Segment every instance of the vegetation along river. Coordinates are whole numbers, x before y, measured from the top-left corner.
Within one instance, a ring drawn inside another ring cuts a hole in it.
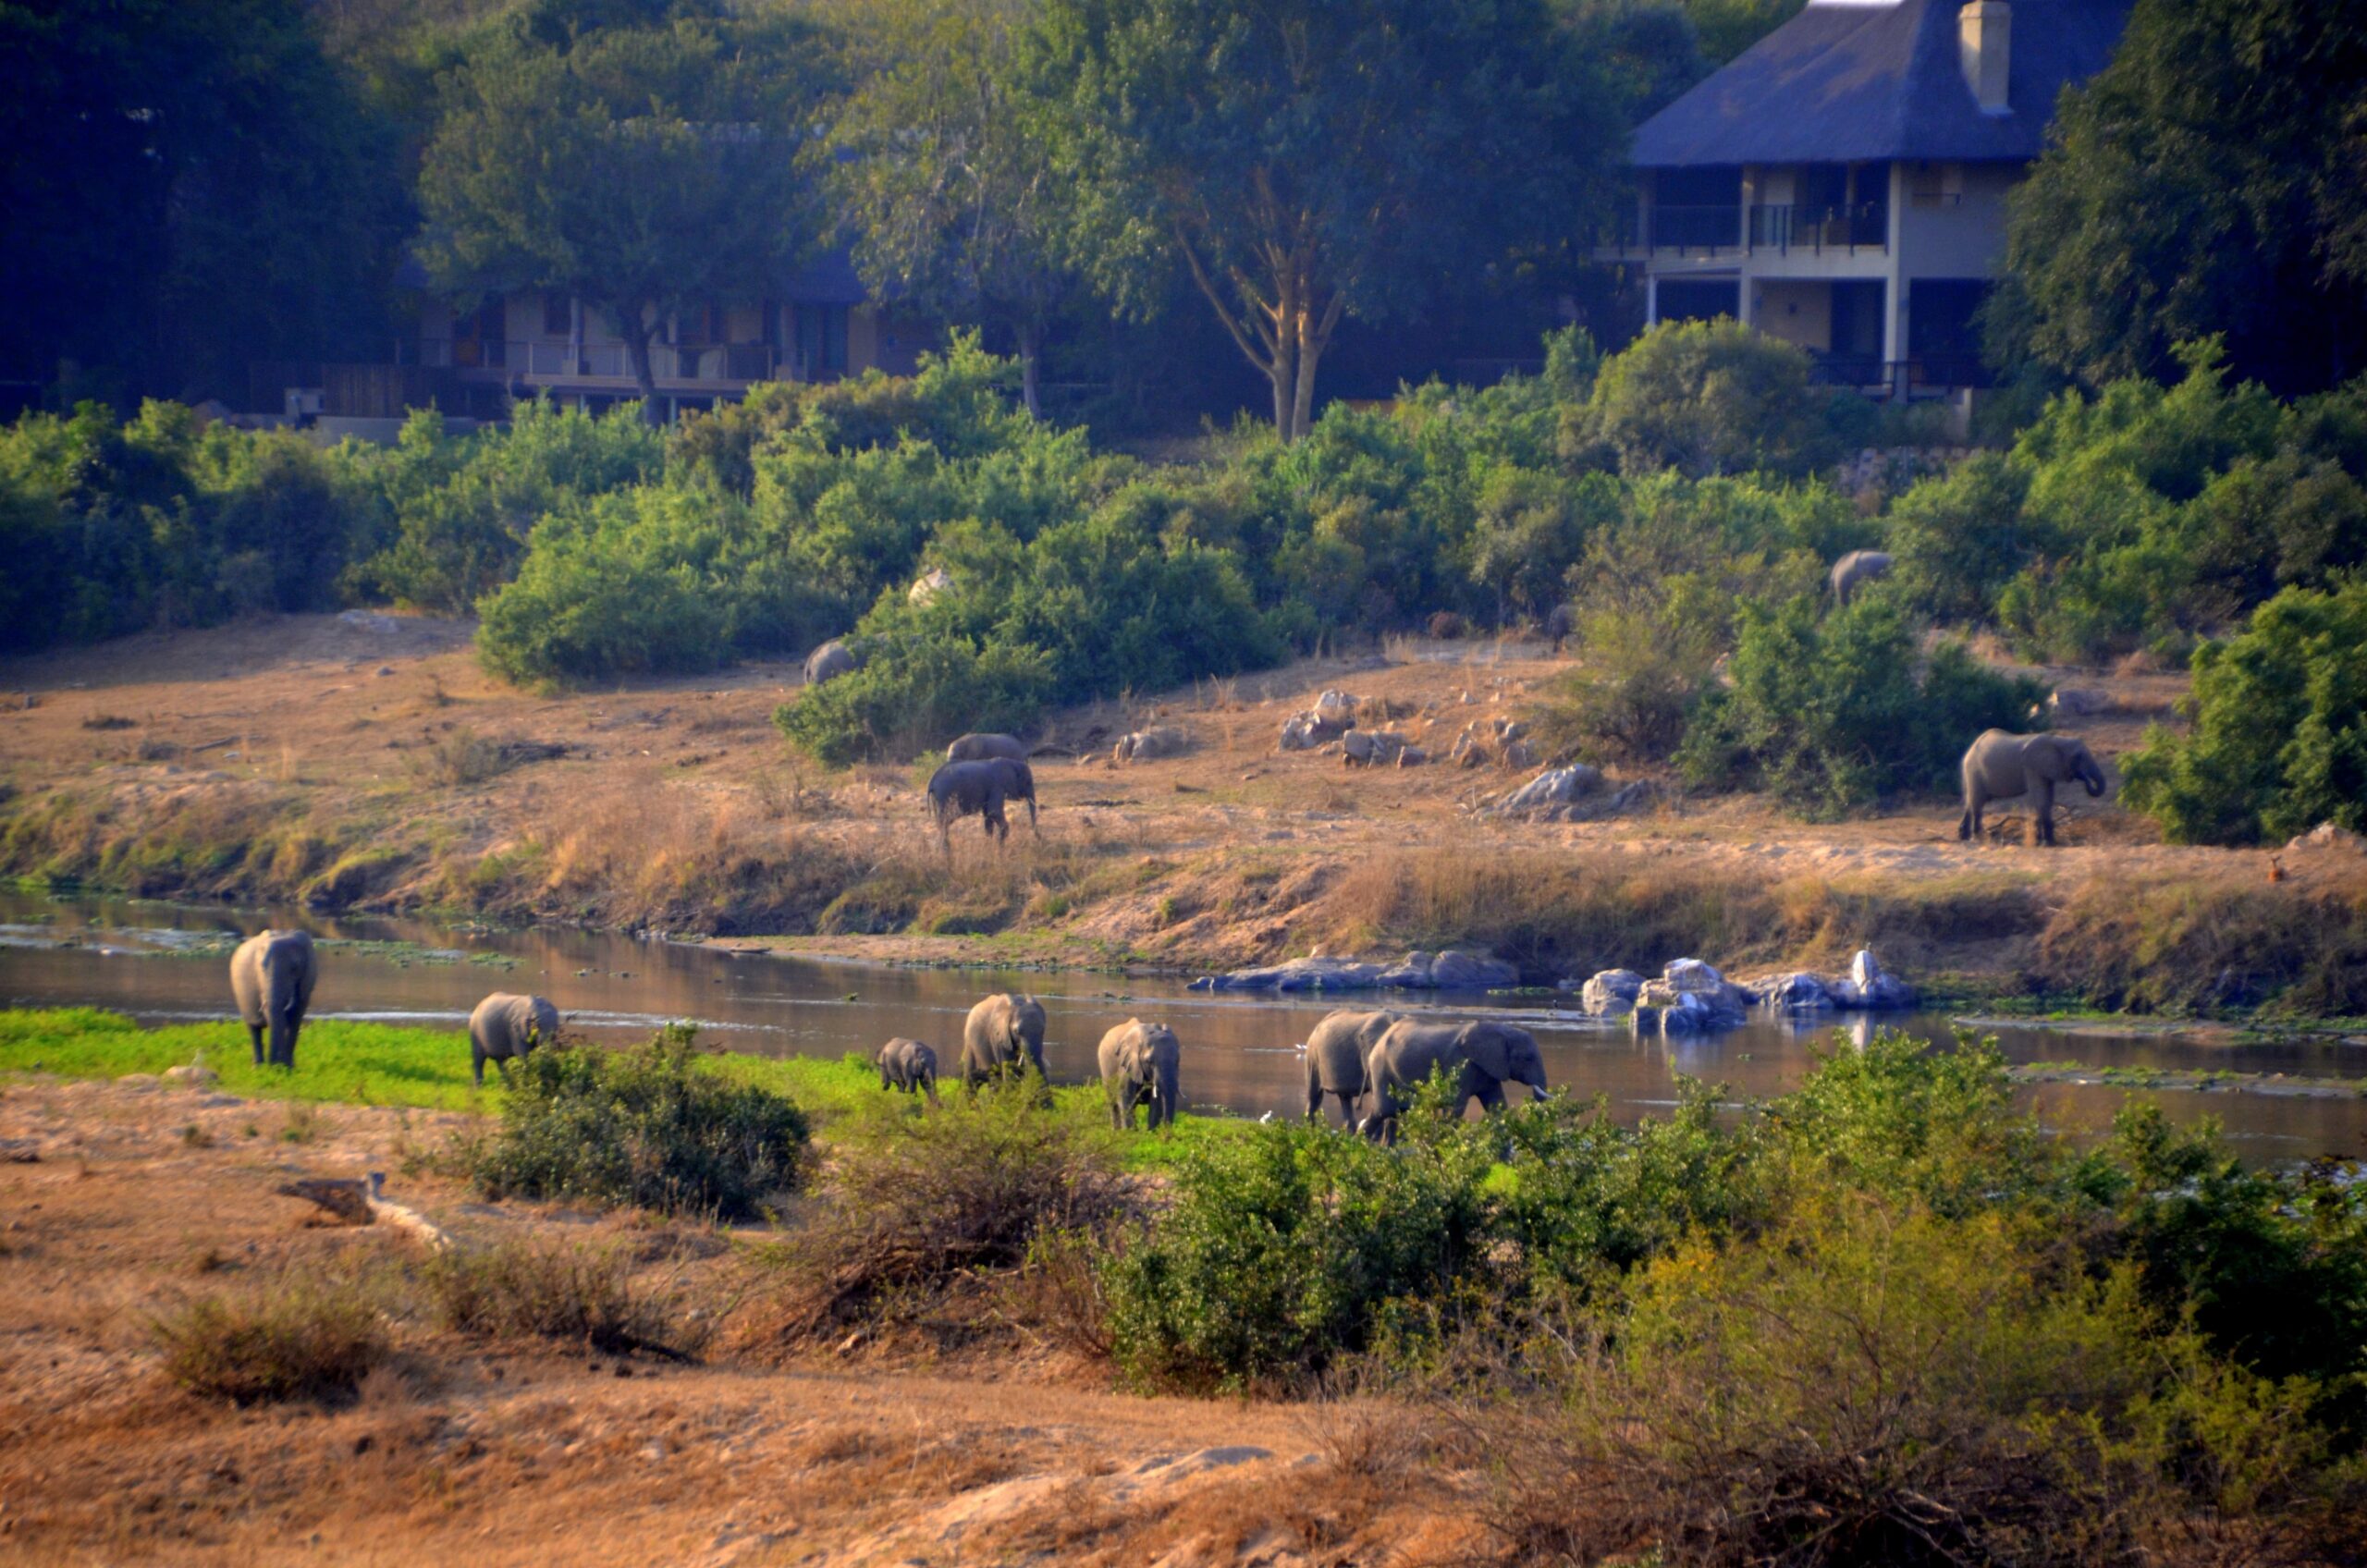
[[[1134,1014],[1169,1022],[1184,1043],[1184,1095],[1191,1106],[1256,1115],[1304,1106],[1299,1040],[1331,1006],[1384,1005],[1458,1015],[1502,1015],[1537,1035],[1553,1084],[1607,1097],[1621,1117],[1650,1115],[1671,1102],[1675,1072],[1725,1084],[1735,1096],[1768,1096],[1796,1085],[1818,1050],[1869,1024],[1827,1019],[1803,1026],[1763,1016],[1724,1035],[1670,1041],[1633,1038],[1625,1020],[1599,1021],[1539,999],[1383,994],[1373,998],[1220,996],[1188,991],[1181,979],[876,966],[558,928],[489,930],[279,911],[276,917],[327,939],[313,1016],[460,1029],[476,1000],[493,989],[549,995],[577,1032],[608,1043],[636,1040],[668,1020],[694,1022],[705,1044],[760,1054],[836,1057],[902,1034],[931,1042],[950,1061],[969,1004],[993,989],[1030,990],[1046,1002],[1048,1066],[1060,1082],[1090,1078],[1100,1034]],[[2328,1089],[2327,1080],[2367,1091],[2367,1046],[2325,1035],[2251,1044],[2171,1031],[1986,1023],[2013,1064],[2079,1061],[2090,1082],[2036,1082],[2023,1090],[2049,1125],[2073,1131],[2103,1127],[2129,1092],[2152,1095],[2177,1121],[2216,1116],[2249,1161],[2367,1154],[2367,1096]],[[239,936],[268,924],[265,913],[102,898],[55,900],[0,891],[0,1004],[15,1007],[97,1006],[155,1023],[222,1017],[224,1051],[247,1048],[230,1012],[226,956]],[[2129,1088],[2105,1072],[2238,1073],[2253,1088]],[[1917,1012],[1887,1020],[1925,1037],[1947,1038],[1948,1016]]]

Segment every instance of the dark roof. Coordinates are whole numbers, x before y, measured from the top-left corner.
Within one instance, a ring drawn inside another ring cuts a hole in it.
[[[1960,73],[1957,36],[1959,0],[1811,0],[1798,14],[1637,129],[1631,162],[1644,167],[1920,159],[1957,161],[2028,160],[2039,155],[2060,88],[2095,75],[2107,63],[2126,22],[2130,0],[2012,0],[2006,114],[1983,114]]]

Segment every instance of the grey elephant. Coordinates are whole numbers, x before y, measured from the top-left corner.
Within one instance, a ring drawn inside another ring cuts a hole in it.
[[[948,745],[946,753],[947,761],[982,761],[1003,758],[1024,763],[1031,753],[1026,743],[1009,734],[972,732],[961,736]]]
[[[1538,1096],[1548,1091],[1541,1057],[1533,1036],[1524,1030],[1497,1023],[1425,1023],[1407,1019],[1392,1025],[1374,1045],[1367,1059],[1367,1099],[1363,1130],[1386,1141],[1393,1135],[1396,1120],[1413,1090],[1441,1066],[1459,1074],[1453,1109],[1458,1116],[1474,1097],[1487,1109],[1503,1106],[1505,1082],[1522,1082]]]
[[[1116,1129],[1132,1130],[1136,1106],[1148,1104],[1147,1129],[1153,1133],[1174,1122],[1179,1109],[1180,1043],[1171,1029],[1163,1023],[1145,1023],[1136,1018],[1106,1032],[1098,1049],[1098,1066]]]
[[[984,761],[946,762],[934,771],[927,787],[930,815],[939,830],[941,845],[949,854],[950,824],[967,815],[980,815],[986,833],[999,843],[1007,841],[1009,827],[1004,812],[1005,802],[1015,795],[1027,800],[1033,825],[1035,810],[1033,774],[1025,763],[1000,758]]]
[[[1554,606],[1546,618],[1543,628],[1551,643],[1552,651],[1557,656],[1562,651],[1564,643],[1576,631],[1576,607],[1566,602]]]
[[[1846,605],[1859,589],[1887,575],[1893,568],[1894,557],[1885,551],[1858,550],[1845,555],[1832,568],[1829,579],[1836,607]]]
[[[962,1068],[964,1084],[973,1088],[988,1078],[1026,1073],[1031,1068],[1038,1079],[1044,1078],[1043,1044],[1046,1016],[1042,1004],[1030,995],[1000,992],[985,998],[972,1007],[964,1023]]]
[[[1328,1014],[1311,1032],[1306,1044],[1306,1116],[1311,1119],[1320,1116],[1325,1095],[1336,1096],[1343,1121],[1352,1126],[1360,1119],[1358,1106],[1367,1093],[1366,1062],[1371,1048],[1388,1029],[1406,1016],[1392,1011],[1339,1010]]]
[[[819,645],[809,654],[803,665],[803,677],[806,686],[817,686],[838,677],[850,673],[861,668],[863,660],[857,650],[845,640],[833,639]]]
[[[1963,755],[1961,770],[1965,809],[1958,827],[1959,839],[1970,839],[1982,833],[1982,811],[1989,802],[2029,795],[2034,804],[2038,841],[2043,845],[2054,844],[2053,808],[2056,786],[2078,780],[2092,799],[2104,795],[2107,786],[2103,771],[2083,742],[2071,737],[2044,733],[2024,737],[1992,729],[1979,737]]]
[[[526,1056],[534,1047],[557,1044],[561,1030],[558,1010],[546,998],[497,992],[486,996],[472,1011],[469,1023],[473,1081],[482,1088],[486,1061],[494,1061],[506,1085],[509,1081],[509,1061]]]
[[[236,1003],[250,1034],[254,1063],[293,1068],[298,1037],[314,989],[318,966],[312,937],[301,930],[266,929],[240,944],[230,959],[230,979]]]
[[[939,1103],[936,1088],[938,1060],[933,1048],[924,1042],[898,1036],[886,1042],[876,1054],[876,1063],[879,1071],[882,1088],[926,1096],[932,1107]]]

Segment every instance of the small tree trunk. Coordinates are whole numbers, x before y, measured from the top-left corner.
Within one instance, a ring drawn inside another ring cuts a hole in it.
[[[1296,325],[1301,337],[1296,355],[1296,373],[1292,412],[1292,427],[1288,439],[1295,440],[1306,435],[1311,427],[1312,406],[1317,369],[1321,351],[1320,345],[1307,339],[1306,316],[1303,311]]]
[[[665,423],[658,403],[651,356],[651,330],[639,308],[633,307],[628,315],[620,315],[630,362],[642,399],[642,416],[644,423],[654,426]]]
[[[1022,374],[1023,405],[1031,419],[1040,419],[1039,375],[1042,332],[1040,327],[1031,323],[1020,325],[1018,337]]]

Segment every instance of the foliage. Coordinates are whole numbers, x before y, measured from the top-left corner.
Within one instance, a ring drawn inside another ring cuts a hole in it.
[[[690,1027],[671,1024],[635,1050],[611,1052],[589,1046],[535,1051],[513,1065],[514,1087],[503,1102],[500,1130],[472,1157],[472,1177],[487,1195],[589,1200],[739,1219],[755,1216],[768,1199],[801,1183],[806,1160],[807,1120],[795,1104],[779,1093],[726,1077],[697,1060]]]
[[[1727,685],[1704,697],[1678,756],[1688,781],[1699,786],[1760,789],[1808,813],[1829,815],[1900,793],[1948,788],[1965,747],[1987,728],[2022,729],[2041,694],[2034,682],[1986,669],[1957,643],[1944,643],[1923,655],[1915,627],[1892,597],[1870,593],[1820,621],[1814,601],[1797,598],[1773,609],[1746,604]]]
[[[1052,0],[1036,26],[1027,62],[1056,167],[1074,190],[1079,251],[1097,284],[1122,300],[1145,301],[1180,262],[1246,359],[1270,384],[1276,432],[1288,442],[1312,428],[1317,368],[1341,319],[1404,316],[1444,278],[1495,263],[1510,249],[1555,242],[1609,192],[1606,173],[1616,150],[1615,94],[1595,89],[1591,67],[1539,0],[1486,5],[1456,0],[1355,0],[1354,4],[1119,3],[1115,0]]]
[[[2367,201],[2360,177],[2358,132],[2367,111],[2367,25],[2353,8],[2294,0],[2137,0],[2119,46],[2103,73],[2064,94],[2047,152],[2010,198],[2005,269],[2012,283],[1992,323],[1992,355],[2009,368],[2029,355],[2092,384],[2168,372],[2179,341],[2223,334],[2237,372],[2290,395],[2320,389],[2355,370],[2367,348],[2367,316],[2359,290],[2367,278]]]
[[[1800,476],[1830,462],[1840,455],[1826,421],[1833,396],[1810,385],[1810,363],[1804,351],[1724,318],[1712,321],[1670,322],[1650,328],[1627,349],[1605,361],[1586,403],[1564,412],[1560,438],[1564,458],[1574,462],[1614,464],[1629,473],[1669,467],[1694,477],[1760,471]]]
[[[434,1309],[445,1328],[483,1339],[531,1337],[570,1341],[601,1353],[618,1355],[644,1350],[681,1360],[695,1354],[706,1336],[703,1317],[685,1312],[668,1291],[639,1285],[633,1278],[631,1254],[623,1247],[508,1241],[475,1250],[448,1250],[430,1258],[422,1277]]]
[[[178,1303],[149,1319],[149,1330],[162,1352],[166,1378],[191,1392],[240,1404],[350,1394],[362,1377],[384,1358],[388,1348],[379,1301],[362,1278],[343,1273],[315,1274],[293,1269],[236,1296],[208,1295]]]
[[[423,152],[418,190],[425,222],[415,249],[438,288],[459,297],[529,289],[577,296],[603,311],[626,345],[647,419],[659,418],[649,343],[666,318],[724,301],[754,302],[749,292],[793,265],[817,239],[808,180],[793,154],[816,63],[828,57],[788,13],[745,15],[685,6],[661,22],[582,27],[558,15],[527,15],[488,35],[443,80],[444,111]]]
[[[1532,711],[1532,729],[1548,755],[1635,764],[1664,761],[1681,743],[1697,704],[1709,688],[1721,650],[1718,626],[1700,619],[1652,610],[1604,608],[1584,612],[1576,624],[1576,663],[1549,687],[1544,702]]]
[[[2192,729],[2183,736],[2154,727],[2144,748],[2125,760],[2124,800],[2158,819],[2172,840],[2186,842],[2239,843],[2283,839],[2328,820],[2355,832],[2367,831],[2367,582],[2351,582],[2328,594],[2290,588],[2256,609],[2241,634],[2198,647],[2193,658]]]

